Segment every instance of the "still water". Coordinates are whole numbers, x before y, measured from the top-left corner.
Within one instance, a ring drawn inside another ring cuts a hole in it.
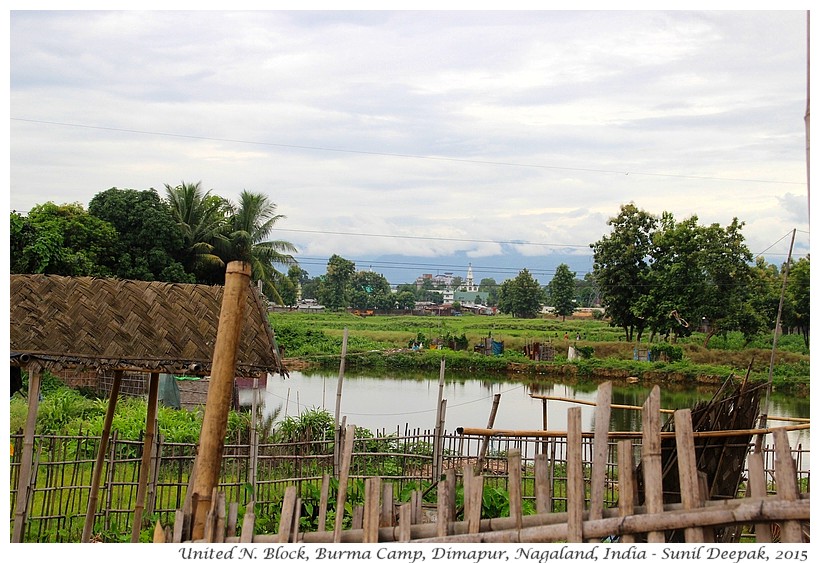
[[[453,432],[459,427],[486,428],[495,395],[501,396],[493,428],[508,430],[540,430],[543,425],[543,402],[530,394],[595,402],[599,382],[567,382],[560,379],[517,379],[488,375],[484,377],[446,374],[441,398],[446,399],[445,432]],[[402,433],[407,429],[433,429],[436,425],[437,402],[440,390],[438,373],[405,373],[394,375],[370,372],[347,372],[342,380],[340,414],[347,422],[370,430]],[[338,372],[322,371],[299,372],[291,371],[289,379],[274,375],[266,381],[260,381],[260,396],[264,416],[271,416],[278,412],[277,421],[287,416],[296,416],[308,409],[323,409],[335,414],[339,378]],[[711,399],[716,391],[715,387],[660,385],[662,409],[693,408],[698,402]],[[582,429],[590,432],[593,428],[594,407],[561,401],[547,401],[547,427],[551,430],[566,430],[567,409],[582,406]],[[809,399],[773,394],[769,401],[769,416],[810,418]],[[612,404],[642,406],[652,387],[613,380]],[[640,431],[640,411],[614,408],[611,416],[610,431]],[[809,430],[789,432],[792,445],[801,444],[807,450],[810,446]],[[252,389],[242,389],[239,393],[240,404],[251,405]],[[771,426],[790,423],[772,421]]]

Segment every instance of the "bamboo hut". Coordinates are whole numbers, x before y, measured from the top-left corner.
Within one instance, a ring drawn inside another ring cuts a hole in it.
[[[144,457],[148,455],[153,438],[159,373],[207,376],[211,372],[224,289],[220,286],[45,275],[10,275],[10,358],[13,375],[19,368],[29,373],[29,402],[14,516],[13,542],[22,542],[27,510],[41,372],[68,369],[94,371],[98,376],[113,376],[101,445],[96,460],[83,539],[88,542],[94,517],[103,458],[123,373],[142,373],[149,381]],[[248,283],[241,332],[237,347],[234,375],[255,378],[271,373],[288,374],[280,358],[261,295]],[[140,527],[143,486],[138,491],[135,515],[135,530]],[[141,473],[140,481],[147,477],[149,459],[143,459],[146,471]]]

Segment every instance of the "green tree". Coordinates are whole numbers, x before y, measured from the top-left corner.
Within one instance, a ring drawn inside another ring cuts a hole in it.
[[[327,268],[319,294],[319,301],[328,309],[337,311],[345,309],[350,302],[349,286],[355,272],[355,263],[335,254],[329,258]]]
[[[544,291],[525,267],[514,279],[505,280],[500,287],[499,296],[499,309],[504,313],[511,313],[514,317],[525,318],[535,318],[538,314],[545,297]]]
[[[183,253],[183,240],[168,204],[162,200],[154,189],[145,190],[121,189],[114,187],[95,195],[89,204],[88,210],[90,214],[113,225],[119,234],[116,263],[112,269],[113,275],[120,278],[150,281],[181,282],[190,283],[195,281],[195,275],[186,272],[184,267],[178,259]]]
[[[479,291],[488,293],[487,301],[486,305],[491,307],[498,305],[498,299],[499,285],[495,279],[491,278],[483,278],[479,284]]]
[[[301,289],[305,283],[309,282],[309,276],[308,272],[304,270],[297,265],[292,265],[288,270],[286,278],[280,286],[279,291],[281,297],[284,305],[291,306],[296,306]]]
[[[575,273],[571,271],[567,265],[562,263],[558,266],[554,275],[547,287],[549,297],[547,302],[554,308],[556,316],[560,316],[564,321],[567,315],[572,315],[575,309]]]
[[[400,310],[411,310],[415,308],[416,299],[414,292],[407,290],[397,291],[396,298],[397,305]]]
[[[166,200],[182,237],[182,247],[181,260],[187,271],[194,273],[198,282],[207,283],[224,275],[224,265],[221,259],[214,254],[214,245],[218,237],[226,229],[227,219],[228,203],[222,198],[202,189],[200,181],[194,184],[184,182],[174,187],[166,184]]]
[[[58,205],[50,202],[33,207],[26,217],[12,211],[10,218],[10,273],[35,273],[54,274],[68,276],[111,276],[116,257],[118,234],[115,228],[109,223],[89,214],[79,203]]]
[[[296,253],[296,248],[290,242],[279,240],[267,240],[273,231],[276,223],[286,216],[277,213],[277,205],[269,200],[266,195],[243,190],[237,204],[230,203],[226,230],[216,238],[215,253],[225,264],[232,261],[243,261],[251,264],[252,278],[254,282],[261,281],[264,294],[277,303],[282,304],[283,300],[276,285],[284,282],[287,276],[275,268],[276,264],[288,267],[297,263],[290,253]]]
[[[784,326],[795,328],[802,334],[806,347],[809,348],[810,308],[810,258],[808,255],[796,262],[790,269],[786,287],[786,295],[790,304],[790,314],[785,319]]]
[[[355,308],[362,309],[369,309],[390,310],[394,308],[395,300],[392,295],[389,283],[384,276],[375,272],[367,271],[355,272],[351,279],[350,296],[350,305]]]
[[[657,218],[631,204],[622,205],[619,215],[607,221],[612,228],[612,233],[591,245],[594,257],[593,274],[600,292],[601,300],[612,325],[622,327],[627,341],[632,341],[635,336],[639,341],[647,321],[634,313],[633,305],[649,291],[644,282],[649,270],[648,258],[652,243],[651,236],[657,224]]]

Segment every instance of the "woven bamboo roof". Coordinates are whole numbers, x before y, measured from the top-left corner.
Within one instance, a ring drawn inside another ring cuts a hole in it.
[[[10,275],[10,348],[12,365],[36,360],[45,369],[83,368],[90,369],[121,369],[170,373],[205,375],[210,374],[224,288],[219,286],[49,275]],[[236,376],[258,377],[268,373],[287,373],[277,352],[273,333],[267,318],[267,312],[255,288],[248,285],[245,320],[237,354]]]

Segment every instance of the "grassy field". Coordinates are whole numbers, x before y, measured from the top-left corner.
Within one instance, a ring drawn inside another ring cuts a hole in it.
[[[338,366],[344,331],[348,331],[346,364],[352,368],[361,367],[393,369],[434,369],[445,356],[448,369],[471,371],[521,371],[583,377],[637,377],[641,379],[669,378],[681,381],[718,382],[730,375],[744,376],[749,369],[751,380],[767,380],[772,348],[772,334],[763,334],[747,345],[739,332],[712,338],[708,347],[704,346],[705,334],[696,332],[675,342],[648,341],[648,333],[642,342],[625,342],[622,330],[603,321],[588,319],[569,319],[562,321],[557,318],[519,319],[504,315],[494,316],[465,315],[456,317],[404,316],[378,316],[362,317],[345,313],[276,313],[269,316],[279,344],[283,346],[287,360]],[[780,335],[773,370],[773,384],[780,390],[789,389],[799,393],[809,393],[809,352],[800,335]],[[640,362],[634,360],[636,349],[651,350],[660,347],[670,348],[682,357],[678,360],[666,362]],[[555,360],[550,362],[532,362],[523,354],[524,346],[536,343],[551,345],[555,350]],[[472,350],[487,337],[504,343],[504,354],[487,356]],[[439,350],[434,342],[455,340],[466,343],[466,350],[455,352],[448,349]],[[571,362],[566,359],[570,345],[586,353],[587,357]],[[412,343],[423,342],[422,351],[410,352]]]

